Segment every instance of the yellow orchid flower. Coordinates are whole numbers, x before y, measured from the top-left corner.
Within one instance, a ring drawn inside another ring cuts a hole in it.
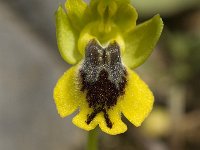
[[[67,0],[65,4],[66,12],[60,5],[56,13],[56,26],[58,47],[61,55],[65,61],[74,66],[67,70],[59,80],[54,90],[54,97],[58,112],[62,118],[71,114],[77,110],[80,112],[73,118],[72,122],[77,126],[88,131],[94,129],[98,124],[102,131],[112,135],[120,134],[126,131],[128,127],[121,121],[121,113],[135,126],[140,126],[152,109],[154,98],[152,93],[147,86],[136,73],[131,70],[142,64],[148,58],[160,36],[163,28],[163,23],[159,15],[156,15],[151,19],[141,24],[136,26],[137,13],[134,7],[130,4],[129,0],[91,0],[89,5],[82,0]]]

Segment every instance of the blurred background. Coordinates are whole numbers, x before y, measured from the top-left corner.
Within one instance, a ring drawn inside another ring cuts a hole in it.
[[[52,96],[53,89],[58,79],[70,66],[62,60],[57,50],[55,34],[55,19],[54,14],[59,4],[64,3],[65,0],[0,0],[0,150],[84,150],[87,138],[87,132],[75,127],[71,122],[72,116],[62,119],[58,116]],[[132,3],[138,11],[139,15],[138,23],[146,20],[158,13],[162,16],[165,24],[164,30],[155,50],[147,62],[136,70],[139,74],[150,87],[155,95],[155,104],[152,113],[140,128],[135,128],[123,117],[129,128],[125,134],[114,136],[110,136],[101,132],[100,135],[100,149],[113,150],[200,150],[200,43],[200,0],[132,0]]]

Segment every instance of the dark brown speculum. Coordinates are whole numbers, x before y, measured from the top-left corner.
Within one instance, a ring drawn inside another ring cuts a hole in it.
[[[88,114],[86,122],[89,125],[98,113],[103,112],[107,127],[112,128],[113,124],[110,119],[108,114],[108,110],[113,108],[112,106],[116,105],[119,97],[125,93],[125,88],[127,81],[127,73],[125,67],[121,64],[120,49],[119,45],[115,42],[110,44],[106,48],[102,48],[95,40],[91,40],[87,46],[85,52],[85,59],[79,71],[80,75],[81,83],[81,91],[86,93],[86,97],[89,107],[93,109],[93,112],[90,114]]]

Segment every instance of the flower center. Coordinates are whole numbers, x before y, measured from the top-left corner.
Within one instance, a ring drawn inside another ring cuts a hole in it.
[[[102,48],[95,40],[91,40],[86,47],[85,54],[85,59],[79,71],[80,75],[82,89],[81,87],[82,92],[86,91],[86,97],[89,107],[93,109],[92,113],[88,115],[86,122],[88,125],[93,120],[98,113],[103,112],[106,123],[109,128],[112,128],[112,123],[110,119],[107,111],[112,107],[117,104],[118,98],[126,92],[124,91],[127,81],[126,76],[127,78],[127,73],[125,67],[121,64],[120,49],[119,45],[115,42],[109,44],[107,48]]]

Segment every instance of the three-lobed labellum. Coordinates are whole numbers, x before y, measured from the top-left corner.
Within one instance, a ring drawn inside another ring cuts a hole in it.
[[[121,61],[120,53],[120,49],[119,45],[115,42],[109,44],[106,48],[102,48],[94,38],[87,44],[85,52],[85,58],[83,62],[79,71],[79,75],[81,80],[81,91],[86,93],[86,99],[88,103],[89,107],[93,109],[93,112],[87,116],[87,120],[85,122],[89,125],[98,113],[103,112],[105,120],[107,127],[112,128],[113,123],[111,121],[107,111],[117,104],[118,98],[124,94],[125,88],[127,81],[127,72]]]

